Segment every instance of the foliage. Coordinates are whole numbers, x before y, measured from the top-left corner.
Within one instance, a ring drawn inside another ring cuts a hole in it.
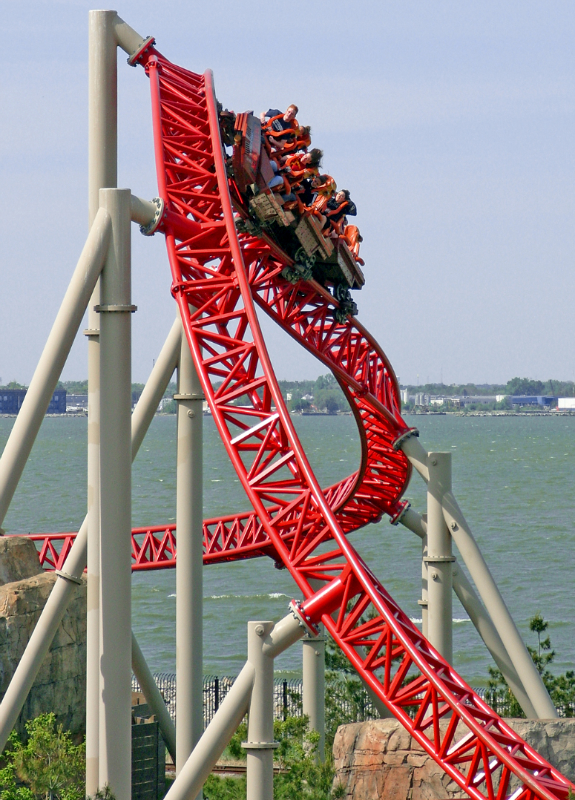
[[[326,725],[326,749],[331,750],[337,729],[341,725],[363,721],[374,717],[374,712],[364,687],[355,669],[330,637],[326,635],[326,682],[325,703]]]
[[[7,384],[2,386],[0,386],[0,388],[4,389],[19,390],[23,390],[28,388],[28,387],[19,383],[15,381],[12,381]]]
[[[274,762],[281,771],[274,775],[274,799],[279,800],[291,800],[296,797],[305,800],[334,800],[342,796],[342,787],[333,788],[334,769],[331,754],[331,747],[326,747],[326,759],[324,763],[320,763],[317,758],[317,746],[320,736],[314,731],[309,731],[308,719],[305,715],[274,722],[274,739],[279,744],[274,754]],[[211,774],[205,785],[204,792],[205,800],[242,800],[246,795],[246,778],[220,778]],[[247,725],[244,721],[240,726],[230,742],[225,755],[236,760],[244,760],[247,752],[241,746],[241,742],[247,740]]]
[[[87,800],[116,800],[115,796],[107,784],[103,789],[98,789],[94,795],[87,798]]]
[[[16,733],[12,733],[9,740],[9,748],[6,754],[6,767],[0,771],[0,786],[2,800],[83,800],[85,793],[84,784],[85,766],[84,745],[74,745],[71,734],[63,729],[62,725],[56,725],[55,715],[51,713],[42,715],[26,723],[27,739],[25,744]]]
[[[550,636],[542,637],[547,631],[549,623],[545,619],[538,613],[529,620],[529,630],[537,635],[537,648],[527,648],[555,706],[562,706],[565,711],[565,716],[570,717],[574,716],[575,710],[575,671],[571,670],[562,675],[554,676],[547,667],[555,660],[556,651],[552,650]],[[505,707],[505,714],[512,717],[525,717],[524,713],[500,671],[490,666],[489,671],[490,677],[486,699],[490,704]]]

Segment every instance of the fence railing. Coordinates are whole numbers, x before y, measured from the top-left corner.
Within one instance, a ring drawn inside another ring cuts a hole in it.
[[[274,719],[283,720],[290,716],[301,716],[303,683],[301,679],[275,679],[274,684]],[[354,721],[362,721],[380,717],[365,690],[361,690],[352,700],[335,692],[330,695],[330,704],[338,708],[343,719]],[[208,725],[219,708],[234,682],[235,677],[206,675],[203,679],[204,717],[204,727]],[[154,675],[155,682],[163,696],[172,719],[176,721],[176,675],[171,673],[159,673]],[[509,701],[504,697],[491,697],[487,688],[479,687],[473,691],[483,699],[502,717],[509,716]],[[575,705],[557,707],[560,717],[575,717]],[[132,691],[140,691],[137,680],[132,677]]]

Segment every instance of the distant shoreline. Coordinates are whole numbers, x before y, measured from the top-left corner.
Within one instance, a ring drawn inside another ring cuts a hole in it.
[[[420,416],[437,417],[442,416],[463,417],[511,417],[534,418],[559,418],[575,416],[575,409],[556,412],[537,412],[529,411],[525,412],[505,411],[471,411],[467,412],[455,411],[404,411],[401,416]],[[332,418],[353,416],[351,411],[346,411],[335,414],[319,412],[306,413],[292,412],[290,416]],[[45,418],[55,419],[62,418],[68,419],[75,418],[88,418],[86,413],[71,412],[73,413],[46,414]],[[18,414],[0,414],[0,419],[11,419],[16,418]],[[156,412],[154,417],[175,417],[175,414]],[[204,416],[210,417],[213,415],[204,413]]]

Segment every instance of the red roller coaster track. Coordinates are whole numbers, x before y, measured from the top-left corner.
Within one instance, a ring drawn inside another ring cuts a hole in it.
[[[160,196],[166,205],[161,228],[165,234],[172,273],[172,291],[180,310],[187,338],[217,428],[254,511],[204,523],[205,562],[269,555],[289,570],[305,599],[298,611],[311,627],[321,621],[364,680],[449,776],[473,798],[520,800],[566,798],[573,785],[523,741],[472,690],[421,635],[351,546],[345,534],[402,508],[400,498],[410,475],[409,462],[393,444],[408,430],[399,413],[398,386],[390,365],[376,342],[353,317],[338,323],[333,316],[334,298],[313,280],[292,285],[280,275],[290,259],[269,240],[236,233],[233,201],[226,173],[211,72],[199,76],[170,63],[150,45],[138,57],[150,78],[156,163]],[[348,399],[361,431],[362,457],[359,471],[324,491],[320,488],[300,444],[278,386],[256,316],[255,303],[334,372]],[[173,566],[175,561],[174,527],[134,530],[133,569]],[[63,544],[59,555],[51,541],[44,538],[42,561],[58,567],[73,537],[62,533]]]

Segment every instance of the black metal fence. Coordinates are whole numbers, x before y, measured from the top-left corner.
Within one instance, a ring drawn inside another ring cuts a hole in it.
[[[302,716],[302,679],[289,680],[274,680],[274,718],[279,719],[285,719],[289,716]],[[235,677],[231,676],[218,676],[206,675],[203,679],[204,717],[204,726],[208,726],[233,684]],[[155,681],[166,703],[169,712],[173,720],[176,721],[176,675],[169,673],[154,674]],[[141,691],[137,679],[133,675],[132,680],[132,691],[137,692]]]
[[[289,716],[302,716],[302,679],[279,679],[274,681],[274,719],[282,720]],[[218,676],[206,675],[203,680],[204,710],[204,726],[208,725],[229,691],[235,679],[231,676]],[[380,717],[365,691],[357,702],[350,702],[344,695],[332,694],[331,701],[342,711],[342,717],[347,719],[354,715],[359,720],[374,719]],[[176,720],[176,674],[160,673],[153,676],[164,698],[172,719]],[[502,718],[509,715],[509,703],[505,697],[490,698],[487,687],[474,688],[475,693],[487,702]],[[560,717],[575,716],[575,706],[561,707],[557,709]],[[140,691],[137,679],[132,677],[132,691]]]

